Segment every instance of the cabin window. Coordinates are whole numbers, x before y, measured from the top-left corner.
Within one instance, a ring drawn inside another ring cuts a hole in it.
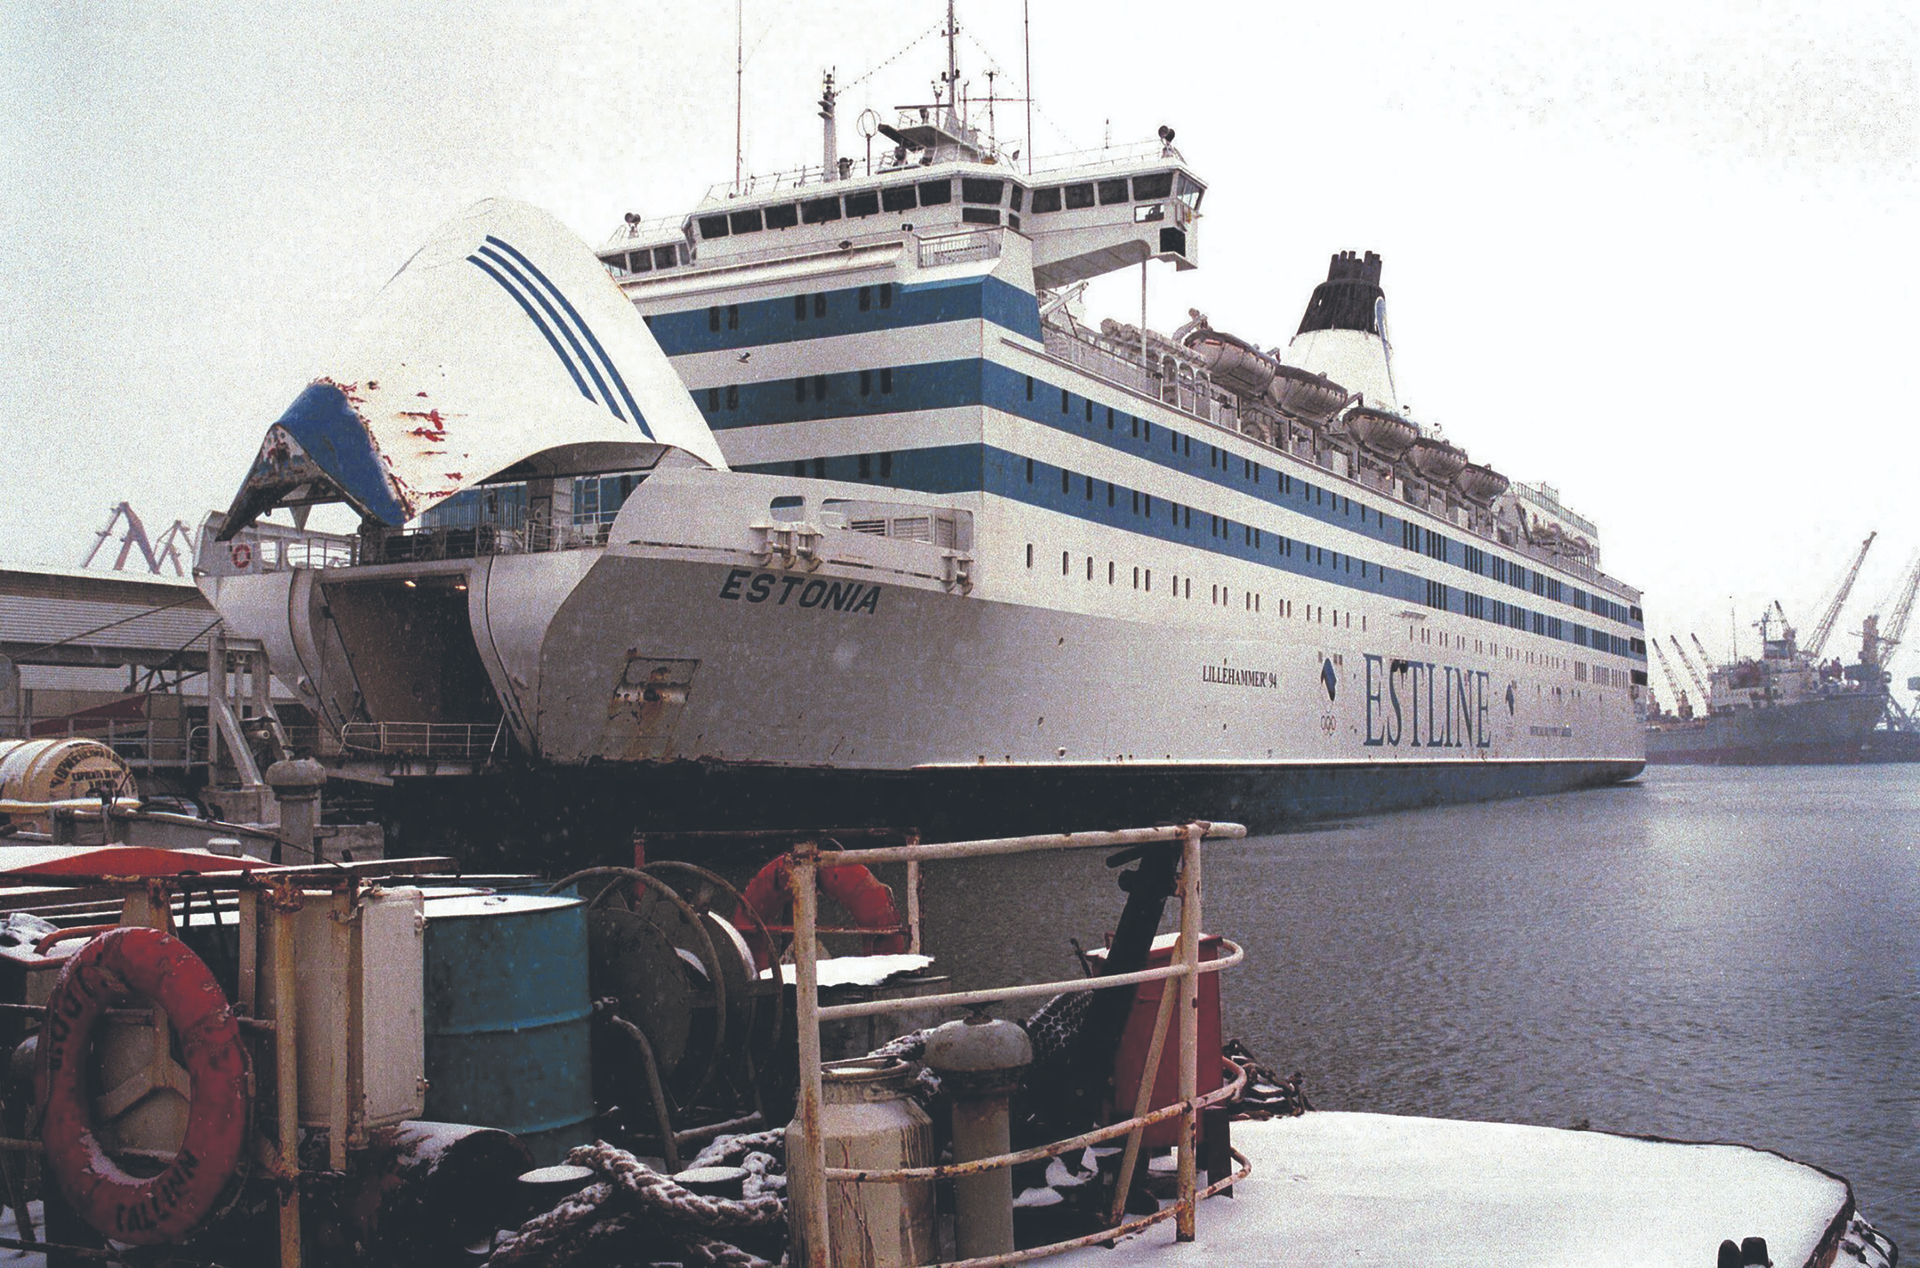
[[[799,223],[798,211],[794,204],[781,204],[764,209],[765,226],[770,229],[786,229],[794,227]]]
[[[967,203],[997,206],[1001,203],[1004,186],[1003,181],[969,177],[963,177],[961,183],[963,201]]]
[[[1025,379],[1026,395],[1026,400],[1033,401],[1035,394],[1035,385],[1033,376],[1029,375]]]
[[[1094,479],[1089,475],[1084,477],[1085,485],[1085,499],[1091,501],[1094,495]]]
[[[814,375],[812,379],[813,394],[816,401],[823,401],[827,394],[827,380],[825,375]]]
[[[1115,410],[1111,407],[1107,407],[1106,412],[1106,422],[1108,430],[1114,430],[1115,426]]]
[[[1064,467],[1061,471],[1061,481],[1063,494],[1070,493],[1070,474]]]
[[[1163,199],[1171,195],[1173,182],[1173,172],[1163,172],[1133,178],[1133,195],[1136,200],[1143,201]]]
[[[1034,547],[1032,543],[1027,543],[1025,550],[1025,562],[1028,569],[1032,569],[1034,556]]]
[[[862,397],[871,395],[872,389],[872,370],[864,369],[859,372],[859,388]]]
[[[739,402],[739,388],[737,384],[729,384],[726,389],[725,398],[726,407],[730,410],[737,409]]]
[[[814,294],[812,298],[813,306],[813,314],[816,318],[825,316],[827,311],[827,295],[824,291]]]
[[[1062,389],[1060,395],[1060,412],[1065,415],[1069,409],[1069,394],[1066,389]]]
[[[893,283],[883,283],[880,287],[880,306],[883,310],[891,308],[893,300]]]
[[[807,296],[803,293],[794,295],[794,316],[796,321],[804,321],[807,316]]]
[[[650,271],[652,266],[651,251],[642,250],[631,253],[627,258],[628,271],[637,273]]]
[[[707,391],[707,409],[709,413],[716,412],[719,408],[719,388],[709,388]]]
[[[737,235],[758,232],[763,229],[763,215],[759,209],[730,212],[729,221],[731,232]]]
[[[1070,554],[1066,551],[1062,551],[1062,575],[1068,575],[1070,570]]]
[[[1001,221],[1001,213],[996,209],[968,207],[962,209],[962,222],[987,225],[999,225]]]
[[[841,219],[841,207],[839,197],[828,197],[805,200],[800,205],[801,219],[804,224],[819,224]]]
[[[880,210],[878,195],[873,190],[851,194],[845,197],[845,212],[848,218],[864,217],[878,214]]]
[[[1178,177],[1177,198],[1192,211],[1197,212],[1204,195],[1204,188],[1190,176],[1182,172]]]
[[[1048,213],[1060,210],[1062,203],[1062,190],[1058,187],[1034,190],[1031,209],[1034,214]]]
[[[720,329],[720,308],[717,306],[710,306],[708,313],[710,332],[718,332]]]
[[[1025,468],[1026,482],[1030,484],[1034,483],[1034,478],[1035,464],[1033,459],[1030,457],[1025,460]]]
[[[1083,183],[1064,187],[1065,206],[1069,209],[1081,209],[1094,206],[1095,202],[1094,189],[1092,183]]]
[[[727,308],[727,329],[736,331],[739,327],[739,309],[737,304],[729,304]]]
[[[916,207],[915,191],[911,184],[886,188],[880,191],[880,199],[883,209],[889,212],[911,211]]]
[[[1016,231],[1020,231],[1021,223],[1019,215],[1009,212],[1006,217],[1007,226]]]
[[[674,245],[668,245],[655,248],[653,252],[654,265],[656,269],[666,269],[675,267],[678,262],[677,249]]]
[[[871,287],[860,287],[858,293],[858,309],[864,312],[870,310],[872,301]]]
[[[821,479],[826,478],[826,459],[823,457],[817,457],[812,460],[814,478]]]
[[[1085,421],[1089,422],[1093,421],[1093,412],[1094,408],[1093,403],[1090,398],[1085,398],[1084,405]]]
[[[948,204],[952,202],[952,181],[948,179],[920,183],[917,187],[920,205],[929,206]]]
[[[795,401],[802,404],[806,399],[806,378],[797,376],[794,380]]]
[[[727,214],[718,214],[699,217],[697,222],[702,239],[714,239],[728,236],[729,230]]]
[[[862,480],[871,479],[871,455],[864,453],[858,456],[858,478]]]
[[[893,390],[893,371],[891,367],[880,370],[880,390],[882,394],[891,394]]]
[[[1106,483],[1107,499],[1107,503],[1109,507],[1115,506],[1116,500],[1115,485],[1110,481]]]
[[[1098,182],[1098,193],[1100,205],[1105,205],[1128,202],[1130,198],[1128,181],[1124,178],[1112,178]]]
[[[1013,183],[1009,193],[1008,206],[1011,211],[1017,212],[1022,210],[1025,191],[1024,187]]]

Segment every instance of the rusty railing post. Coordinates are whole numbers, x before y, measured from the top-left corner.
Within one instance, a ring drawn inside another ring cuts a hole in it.
[[[1193,1103],[1197,1095],[1200,979],[1199,971],[1202,905],[1200,845],[1206,825],[1194,823],[1187,825],[1182,834],[1181,896],[1179,953],[1184,972],[1179,980],[1179,1095],[1186,1107],[1179,1120],[1178,1175],[1176,1241],[1191,1241],[1196,1238],[1196,1179],[1198,1111]]]
[[[799,1078],[799,1119],[807,1146],[806,1156],[792,1161],[810,1172],[805,1187],[805,1200],[793,1214],[805,1253],[805,1268],[829,1268],[830,1258],[825,1139],[823,1135],[823,1088],[816,952],[818,843],[803,840],[790,853],[789,881],[793,905],[794,939],[792,943],[796,969],[796,1017]]]

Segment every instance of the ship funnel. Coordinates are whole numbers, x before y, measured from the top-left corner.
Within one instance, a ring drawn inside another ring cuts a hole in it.
[[[343,346],[270,429],[219,534],[226,540],[275,507],[345,501],[365,516],[396,528],[467,487],[498,478],[556,477],[649,469],[674,450],[724,470],[724,459],[694,402],[638,314],[588,247],[552,217],[519,202],[498,199],[481,202],[447,224],[390,279]]]
[[[1391,351],[1387,328],[1384,294],[1380,284],[1382,261],[1373,251],[1361,256],[1346,250],[1331,257],[1327,278],[1315,288],[1297,333],[1283,357],[1284,363],[1324,375],[1360,395],[1367,405],[1393,412],[1401,408],[1391,369]]]

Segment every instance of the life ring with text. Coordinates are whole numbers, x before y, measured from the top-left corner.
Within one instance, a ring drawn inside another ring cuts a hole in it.
[[[908,940],[899,930],[900,921],[894,905],[892,891],[861,864],[847,864],[819,869],[817,882],[819,891],[834,898],[846,909],[857,927],[876,931],[863,937],[862,952],[869,955],[905,952]],[[783,855],[767,863],[741,892],[742,903],[769,924],[780,922],[791,905],[789,862]],[[757,969],[769,968],[772,953],[747,910],[736,910],[732,921],[753,949]]]
[[[230,550],[230,557],[233,564],[236,568],[245,569],[249,567],[252,559],[252,550],[250,545],[242,540],[231,543]]]
[[[38,1047],[37,1088],[44,1115],[41,1132],[50,1170],[71,1207],[100,1233],[117,1241],[146,1245],[177,1242],[219,1209],[244,1156],[249,1127],[248,1061],[237,1020],[220,987],[199,957],[181,941],[153,927],[121,927],[94,939],[69,958],[52,990]],[[109,1156],[99,1140],[88,1086],[93,1029],[104,1011],[130,994],[142,996],[164,1010],[178,1040],[181,1060],[190,1081],[191,1102],[183,1140],[166,1169],[145,1180],[128,1174]]]

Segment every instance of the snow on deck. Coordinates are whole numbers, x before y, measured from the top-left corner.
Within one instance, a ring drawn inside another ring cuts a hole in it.
[[[1075,1250],[1047,1262],[1098,1267],[1235,1264],[1342,1265],[1651,1265],[1712,1268],[1721,1240],[1764,1236],[1777,1268],[1807,1265],[1829,1228],[1852,1204],[1846,1182],[1780,1156],[1742,1146],[1681,1144],[1534,1126],[1318,1111],[1296,1118],[1233,1123],[1233,1142],[1255,1168],[1230,1199],[1215,1197],[1199,1207],[1196,1242],[1174,1243],[1171,1221],[1108,1249]]]
[[[897,975],[921,972],[933,963],[932,957],[919,954],[896,953],[880,955],[833,957],[817,961],[817,982],[820,987],[841,987],[846,986],[869,987],[881,985]],[[780,966],[784,981],[790,985],[796,981],[797,967],[788,962]],[[772,969],[761,971],[761,977],[770,977]]]

